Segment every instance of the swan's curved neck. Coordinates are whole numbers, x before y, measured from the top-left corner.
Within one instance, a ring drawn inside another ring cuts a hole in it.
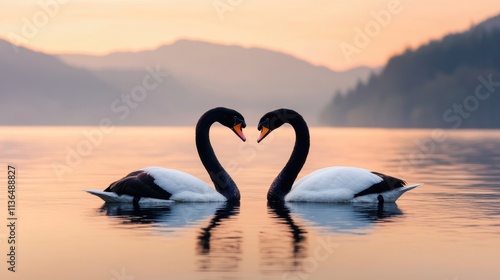
[[[216,156],[210,142],[209,135],[210,126],[217,121],[216,117],[210,114],[205,114],[199,121],[196,127],[196,145],[199,156],[203,164],[215,186],[216,190],[229,200],[239,200],[240,194],[238,189],[235,183],[226,171],[221,165]]]
[[[291,155],[286,165],[274,180],[268,192],[267,197],[268,201],[283,201],[286,195],[291,189],[293,184],[305,162],[309,151],[310,143],[310,137],[308,128],[306,123],[300,115],[297,115],[292,118],[289,118],[285,121],[290,124],[294,129],[296,137],[295,144]]]

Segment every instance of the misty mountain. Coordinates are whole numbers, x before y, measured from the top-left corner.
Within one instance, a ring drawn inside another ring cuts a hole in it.
[[[343,72],[335,72],[327,68],[316,66],[286,54],[258,48],[245,48],[238,46],[229,46],[197,41],[181,40],[170,45],[166,45],[153,50],[134,52],[118,52],[103,56],[75,55],[60,55],[59,58],[71,65],[91,70],[103,80],[125,90],[131,87],[130,81],[140,81],[141,69],[158,65],[163,69],[167,69],[171,79],[176,81],[175,89],[162,87],[156,91],[158,95],[166,95],[170,101],[159,105],[160,100],[146,101],[159,110],[158,115],[183,115],[175,120],[164,119],[166,124],[193,124],[202,111],[215,106],[226,106],[238,109],[251,121],[256,121],[264,112],[281,107],[290,107],[302,112],[311,124],[317,123],[320,108],[329,101],[335,90],[345,90],[355,85],[358,79],[365,80],[373,70],[366,67],[362,67]]]
[[[0,105],[0,125],[42,125],[51,124],[58,125],[81,124],[96,124],[108,110],[109,103],[120,93],[118,89],[104,82],[89,71],[69,66],[61,62],[58,58],[21,47],[17,47],[18,53],[14,52],[13,45],[6,41],[0,39],[0,93],[3,99]]]
[[[171,78],[163,68],[159,70],[154,67],[150,67],[135,71],[115,72],[111,74],[101,71],[92,71],[64,64],[59,58],[30,50],[22,47],[15,47],[20,51],[15,53],[13,45],[6,41],[0,39],[0,91],[3,101],[0,105],[0,125],[99,125],[101,121],[115,125],[151,125],[176,124],[178,117],[181,124],[193,124],[196,119],[203,111],[188,110],[189,99],[194,100],[175,79]],[[144,79],[148,76],[147,85],[144,85]],[[184,121],[184,116],[189,116],[189,121]],[[170,95],[164,93],[176,93]]]
[[[305,113],[312,125],[317,118],[321,104],[330,98],[335,89],[344,89],[354,85],[357,79],[367,79],[372,68],[359,68],[344,72],[335,72],[323,67],[318,67],[285,54],[261,49],[227,46],[185,40],[153,50],[131,53],[115,53],[105,56],[64,55],[56,57],[18,46],[19,53],[14,52],[14,45],[4,40],[0,40],[0,93],[5,99],[0,105],[0,125],[99,125],[100,120],[107,119],[114,125],[194,125],[201,114],[208,109],[218,106],[232,107],[242,112],[247,118],[249,124],[253,124],[263,113],[278,107],[291,107]]]
[[[322,112],[322,120],[325,124],[337,126],[400,127],[484,128],[500,128],[500,54],[500,15],[487,20],[465,32],[446,36],[440,40],[433,41],[414,50],[408,50],[402,54],[391,58],[382,72],[371,76],[367,82],[359,84],[345,94],[337,94]]]

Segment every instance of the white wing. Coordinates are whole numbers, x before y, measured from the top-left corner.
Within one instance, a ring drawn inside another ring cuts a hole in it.
[[[223,201],[227,201],[225,197],[219,193],[212,187],[200,179],[187,173],[172,169],[168,169],[160,167],[150,167],[141,169],[155,178],[154,183],[173,195],[169,198],[176,201],[195,202]]]
[[[322,202],[345,202],[352,201],[354,195],[384,180],[368,170],[359,168],[337,166],[339,167],[329,167],[318,170],[304,177],[295,183],[291,190],[285,197],[285,201]]]

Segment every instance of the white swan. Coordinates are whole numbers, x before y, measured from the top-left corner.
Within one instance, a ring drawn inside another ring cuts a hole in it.
[[[107,202],[134,203],[162,203],[175,201],[192,202],[239,201],[240,193],[236,185],[230,176],[220,164],[215,155],[209,139],[209,129],[213,123],[218,122],[232,130],[244,141],[246,140],[242,130],[246,125],[242,115],[236,111],[220,107],[207,111],[199,120],[196,127],[196,145],[201,161],[209,174],[215,186],[215,190],[203,181],[189,174],[177,170],[158,167],[148,167],[130,173],[123,178],[113,183],[103,191],[95,190],[86,191],[99,197]]]
[[[304,201],[327,202],[379,202],[382,198],[384,202],[394,202],[405,192],[419,186],[419,184],[390,188],[389,180],[389,176],[375,173],[365,169],[360,168],[339,166],[337,167],[329,167],[318,170],[302,178],[295,183],[290,191],[285,197],[285,201]],[[381,187],[378,191],[368,192],[369,188],[373,188],[378,184],[385,184],[387,187]]]
[[[324,202],[394,202],[405,192],[419,186],[419,184],[406,186],[403,180],[380,173],[353,167],[329,167],[318,170],[304,177],[297,182],[293,184],[304,164],[308,154],[310,143],[308,127],[301,115],[291,109],[279,109],[266,114],[260,119],[258,129],[262,131],[257,141],[262,141],[272,131],[288,122],[294,128],[296,136],[295,146],[288,162],[272,183],[267,195],[268,201]]]

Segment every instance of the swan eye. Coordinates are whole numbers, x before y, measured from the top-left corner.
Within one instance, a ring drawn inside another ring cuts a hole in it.
[[[246,124],[244,120],[242,119],[240,119],[236,116],[234,116],[234,122],[233,126],[235,126],[239,124],[241,124],[241,127],[244,128],[246,127]]]
[[[262,130],[263,126],[264,127],[269,129],[270,127],[269,122],[269,118],[266,119],[266,120],[260,123],[258,129],[261,130]]]

